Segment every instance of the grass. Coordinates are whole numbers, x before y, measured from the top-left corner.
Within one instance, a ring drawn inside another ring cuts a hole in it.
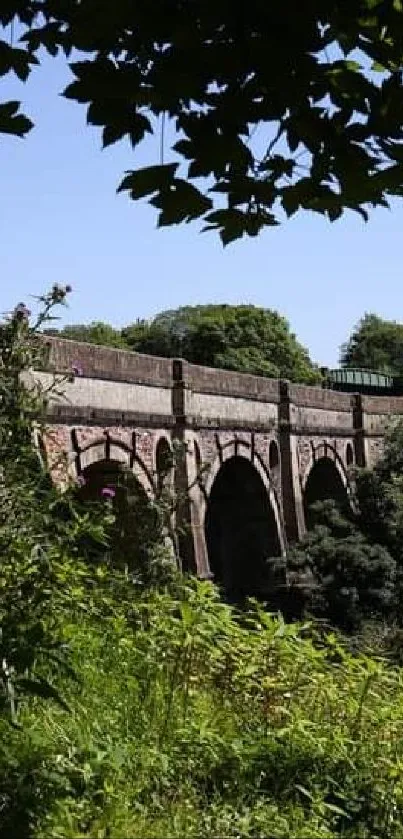
[[[173,591],[132,591],[128,584],[116,595],[92,594],[85,609],[73,609],[65,616],[64,633],[80,681],[61,681],[60,687],[71,711],[32,698],[24,707],[21,732],[2,722],[0,754],[0,836],[140,838],[163,837],[317,837],[403,837],[403,741],[401,737],[403,709],[402,672],[377,658],[349,654],[334,634],[322,639],[308,626],[288,625],[252,605],[249,614],[237,615],[221,602],[212,584],[188,580]]]

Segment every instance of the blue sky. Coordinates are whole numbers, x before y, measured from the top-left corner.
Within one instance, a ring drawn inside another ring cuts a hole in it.
[[[10,78],[0,80],[0,101],[6,98],[23,98],[25,110],[37,125],[25,141],[10,138],[0,139],[2,206],[0,230],[0,312],[11,308],[15,303],[45,291],[55,282],[72,284],[74,291],[62,322],[86,322],[102,319],[117,326],[181,305],[212,302],[249,303],[277,309],[288,318],[294,332],[319,364],[337,365],[340,345],[365,311],[374,311],[384,317],[403,321],[402,258],[403,203],[396,203],[391,211],[376,210],[367,226],[353,213],[332,225],[314,214],[301,215],[279,227],[263,233],[258,239],[242,240],[224,248],[215,234],[200,234],[197,224],[157,230],[155,210],[144,203],[133,203],[124,195],[116,195],[116,188],[125,169],[133,168],[134,161],[143,164],[158,162],[159,138],[148,141],[147,150],[134,153],[125,142],[102,152],[99,130],[85,126],[85,108],[59,96],[70,76],[60,61],[46,60],[24,85]]]

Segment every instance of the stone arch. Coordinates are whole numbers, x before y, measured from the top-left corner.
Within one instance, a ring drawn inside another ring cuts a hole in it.
[[[235,456],[239,456],[249,460],[258,473],[261,479],[263,484],[275,517],[276,525],[279,535],[282,553],[285,553],[285,544],[286,546],[285,534],[281,512],[281,507],[275,486],[268,471],[260,457],[248,442],[235,437],[224,445],[220,450],[219,454],[206,471],[202,475],[202,479],[200,485],[203,497],[202,504],[202,515],[205,515],[207,502],[211,492],[211,489],[220,469],[225,461]]]
[[[140,481],[135,469],[130,469],[124,457],[118,458],[94,459],[85,466],[80,476],[82,480],[77,491],[80,499],[84,502],[108,500],[112,505],[115,516],[111,528],[109,553],[115,565],[137,571],[148,566],[148,548],[157,533],[161,530],[158,514],[152,502],[152,493],[148,491],[149,487]]]
[[[342,459],[339,455],[334,445],[325,441],[323,441],[315,445],[312,441],[311,446],[311,454],[304,473],[301,478],[301,484],[303,491],[307,483],[310,474],[313,468],[318,461],[324,459],[330,460],[339,474],[341,481],[346,488],[346,491],[349,491],[349,481],[346,467]]]
[[[348,508],[351,504],[351,493],[347,473],[343,463],[334,448],[326,444],[321,444],[314,451],[313,461],[310,468],[305,477],[303,495],[305,522],[307,529],[311,527],[314,521],[311,510],[313,503],[328,500],[333,500],[342,508]]]
[[[75,460],[75,478],[82,476],[89,467],[97,463],[111,463],[120,464],[120,469],[125,468],[134,475],[150,499],[154,497],[154,486],[152,478],[149,471],[146,467],[141,458],[137,456],[133,457],[131,449],[121,441],[106,437],[105,439],[99,439],[94,441],[89,445],[77,452]]]
[[[233,600],[239,600],[247,596],[265,596],[270,587],[270,575],[266,559],[283,554],[284,543],[276,499],[267,474],[257,458],[252,458],[247,446],[243,446],[243,454],[239,452],[238,447],[227,446],[228,455],[221,459],[219,466],[210,472],[207,485],[208,491],[204,520],[204,527],[210,570],[217,582],[221,584],[228,597]]]

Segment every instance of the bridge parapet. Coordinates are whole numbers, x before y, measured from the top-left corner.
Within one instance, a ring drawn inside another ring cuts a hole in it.
[[[351,395],[311,386],[289,384],[290,420],[292,430],[295,434],[318,433],[324,433],[332,435],[351,435],[353,427],[353,401]]]
[[[309,407],[339,412],[347,411],[351,411],[351,395],[344,393],[314,386],[301,385],[290,383],[289,388],[290,401],[296,406],[301,407]]]
[[[269,428],[278,423],[278,405],[280,401],[280,381],[251,375],[193,365],[183,361],[176,361],[175,365],[181,365],[183,385],[186,391],[185,402],[185,412],[188,423],[194,426],[203,427],[214,425],[218,427],[241,427],[250,429]]]
[[[57,372],[62,373],[71,371],[73,367],[77,366],[85,378],[89,378],[136,384],[150,384],[156,387],[160,386],[171,387],[172,381],[172,360],[167,358],[161,358],[103,346],[70,340],[47,337],[46,342],[50,348],[49,361],[52,368]]]
[[[183,370],[183,378],[188,387],[196,392],[206,394],[215,394],[259,400],[263,402],[279,402],[280,398],[279,380],[239,372],[194,365],[182,360]]]
[[[369,467],[373,467],[381,455],[384,447],[384,437],[387,427],[393,418],[403,415],[403,397],[382,396],[360,396],[359,399],[361,404],[362,418],[363,462]]]
[[[49,364],[52,371],[58,374],[76,372],[74,380],[63,385],[63,395],[50,398],[49,413],[60,421],[79,421],[118,424],[127,425],[137,420],[155,425],[155,416],[167,424],[172,425],[172,363],[170,359],[148,356],[117,349],[50,337],[46,339],[49,350]],[[35,373],[45,386],[52,382],[52,373]]]

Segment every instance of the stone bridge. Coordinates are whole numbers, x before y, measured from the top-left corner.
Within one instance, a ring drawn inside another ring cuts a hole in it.
[[[49,339],[51,369],[61,374],[77,368],[80,374],[63,386],[63,396],[51,398],[48,410],[48,430],[44,442],[47,456],[59,481],[67,479],[59,452],[67,454],[68,470],[73,480],[83,476],[87,483],[125,468],[131,471],[150,498],[157,494],[173,449],[178,453],[168,477],[175,492],[187,501],[178,505],[176,527],[187,534],[182,550],[187,569],[236,587],[241,579],[248,579],[247,588],[253,593],[262,557],[282,554],[288,542],[301,538],[309,524],[309,506],[315,501],[330,497],[345,500],[350,492],[349,472],[354,465],[372,467],[382,449],[384,429],[391,415],[403,414],[403,398],[377,397],[350,394],[193,365],[183,360],[159,358],[67,340]],[[51,374],[35,373],[47,385]]]

